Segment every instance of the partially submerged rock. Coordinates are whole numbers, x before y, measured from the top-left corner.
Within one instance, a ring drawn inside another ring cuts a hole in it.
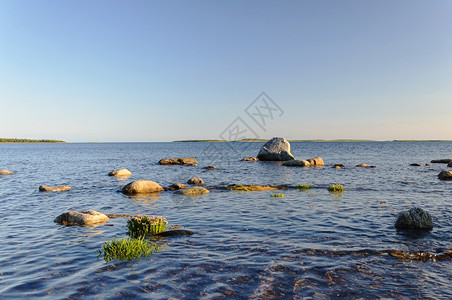
[[[187,181],[188,184],[195,185],[203,184],[205,183],[201,178],[197,177],[193,177]]]
[[[411,163],[410,166],[415,166],[422,167],[423,165],[424,164],[416,163]]]
[[[369,167],[369,165],[367,164],[361,163],[363,164],[359,164],[354,167]]]
[[[335,164],[334,163],[333,168],[340,167],[338,168],[343,168],[347,166],[344,164]]]
[[[216,166],[212,165],[204,167],[204,169],[211,170],[216,169]]]
[[[39,187],[39,191],[48,192],[58,192],[71,190],[71,187],[69,186],[59,186],[53,187],[42,185],[40,186]]]
[[[96,224],[104,223],[109,220],[108,216],[102,213],[92,210],[86,210],[81,212],[73,211],[67,212],[60,215],[54,220],[54,222],[65,225],[75,225],[86,226]]]
[[[317,167],[324,166],[324,162],[322,158],[320,157],[316,157],[314,158],[308,159],[308,163],[309,162],[311,166]]]
[[[258,154],[257,157],[259,160],[268,161],[282,161],[295,160],[294,156],[290,152],[290,144],[285,138],[279,137],[274,137],[263,145]]]
[[[188,187],[184,184],[180,183],[175,183],[177,184],[172,184],[172,185],[165,188],[165,190],[168,190],[173,191],[187,188]]]
[[[189,157],[184,157],[180,158],[177,158],[163,159],[159,161],[159,164],[162,165],[190,165],[195,166],[197,165],[197,161],[195,158]]]
[[[448,163],[448,167],[452,167],[452,161]]]
[[[210,193],[211,192],[207,189],[203,187],[197,186],[193,187],[191,187],[184,189],[183,189],[178,192],[182,194],[182,195],[191,196],[205,194]]]
[[[413,207],[408,211],[401,212],[398,216],[394,226],[398,229],[419,230],[431,230],[433,227],[433,223],[430,214],[426,212],[422,209],[417,207]]]
[[[13,172],[12,172],[8,170],[0,170],[0,175],[13,175]]]
[[[452,180],[452,171],[442,170],[444,171],[442,171],[438,174],[438,178],[441,180]]]
[[[249,157],[241,159],[241,161],[258,161],[260,160],[256,157]]]
[[[115,170],[110,172],[108,175],[108,176],[123,177],[127,177],[132,175],[132,173],[127,169],[118,169],[120,170]]]
[[[432,160],[431,163],[443,163],[450,164],[448,163],[452,162],[452,159],[435,159],[437,160]]]
[[[280,188],[276,186],[265,186],[247,185],[243,185],[240,184],[236,185],[230,185],[226,188],[230,190],[243,191],[262,191],[275,190]]]
[[[164,231],[159,233],[153,236],[169,237],[178,236],[192,235],[195,233],[189,230],[167,230],[169,231]]]
[[[144,180],[138,180],[130,183],[126,185],[122,188],[122,192],[125,194],[131,195],[142,194],[148,194],[153,193],[160,192],[164,190],[158,183],[152,181]]]
[[[284,166],[292,166],[307,167],[311,166],[310,162],[309,162],[305,160],[288,160],[283,163]]]

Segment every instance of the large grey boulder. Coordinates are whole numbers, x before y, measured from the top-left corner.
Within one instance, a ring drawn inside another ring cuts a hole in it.
[[[64,213],[55,218],[54,222],[61,224],[68,225],[75,225],[86,226],[96,224],[104,223],[109,220],[108,216],[102,213],[92,210],[87,210],[79,212],[77,211],[72,211]]]
[[[126,185],[122,188],[122,192],[125,194],[131,195],[140,194],[147,194],[151,193],[160,192],[164,190],[158,183],[152,181],[144,180],[138,180],[130,183]]]
[[[282,161],[295,160],[294,156],[290,152],[290,144],[285,138],[279,137],[274,137],[265,143],[260,150],[257,156],[258,159],[264,161]]]
[[[413,207],[408,211],[401,212],[398,216],[394,226],[398,229],[423,230],[430,230],[433,228],[433,224],[431,216],[426,212],[422,209],[417,207]]]
[[[438,174],[438,178],[441,180],[452,180],[452,171],[442,170],[444,171],[442,171]]]

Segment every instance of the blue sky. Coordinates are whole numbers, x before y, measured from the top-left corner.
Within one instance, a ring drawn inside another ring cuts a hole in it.
[[[0,137],[37,138],[51,138],[69,141],[170,141],[180,139],[216,139],[238,116],[260,137],[284,136],[289,139],[342,138],[389,140],[396,139],[452,139],[452,0],[307,1],[94,1],[0,0]],[[284,112],[268,121],[262,129],[244,111],[264,90]]]

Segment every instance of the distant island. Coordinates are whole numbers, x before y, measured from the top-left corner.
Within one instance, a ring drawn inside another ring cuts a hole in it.
[[[65,141],[56,140],[46,139],[27,139],[9,138],[0,138],[0,143],[65,143]]]

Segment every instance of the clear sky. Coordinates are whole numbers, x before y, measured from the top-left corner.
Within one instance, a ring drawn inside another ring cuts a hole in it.
[[[341,138],[389,140],[396,139],[452,139],[452,0],[421,1],[417,0],[271,1],[168,1],[0,0],[0,137],[63,139],[67,141],[170,141],[180,139],[217,139],[238,116],[260,137],[284,136],[289,139]],[[264,91],[283,112],[266,121],[265,128],[259,127],[244,110]]]

